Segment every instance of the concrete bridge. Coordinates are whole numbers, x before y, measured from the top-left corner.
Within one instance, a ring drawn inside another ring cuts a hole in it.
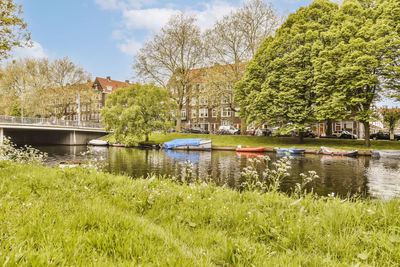
[[[105,130],[100,123],[83,122],[63,120],[42,118],[26,118],[6,116],[0,116],[0,144],[2,144],[5,136],[11,138],[12,142],[19,145],[86,145],[89,140],[98,138],[107,134]]]

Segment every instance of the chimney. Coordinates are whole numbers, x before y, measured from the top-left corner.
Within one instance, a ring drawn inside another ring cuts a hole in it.
[[[129,80],[125,80],[125,83],[130,84],[130,81]]]
[[[108,76],[106,77],[109,82],[111,81],[111,76]]]

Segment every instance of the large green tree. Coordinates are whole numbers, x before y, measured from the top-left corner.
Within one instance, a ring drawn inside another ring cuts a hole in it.
[[[14,0],[0,0],[0,61],[4,58],[8,57],[13,47],[20,47],[29,44],[30,38],[30,34],[27,30],[27,25],[24,21],[22,17],[22,9],[21,5],[16,4]]]
[[[369,146],[370,121],[373,121],[374,104],[385,91],[398,87],[399,70],[398,66],[399,60],[399,21],[400,2],[396,0],[345,0],[336,16],[335,23],[329,31],[332,42],[323,52],[318,55],[318,60],[321,68],[317,70],[322,78],[318,80],[319,88],[319,102],[316,106],[320,109],[319,115],[343,117],[345,111],[350,111],[354,119],[362,122],[364,126],[365,144]]]
[[[240,103],[242,115],[247,117],[248,122],[267,123],[282,126],[281,131],[286,132],[293,130],[299,131],[300,141],[302,141],[302,133],[308,125],[315,121],[316,117],[314,112],[315,98],[315,82],[313,60],[324,47],[324,34],[331,27],[333,18],[338,9],[338,5],[326,0],[317,0],[308,7],[299,9],[296,13],[291,15],[277,32],[275,36],[266,39],[248,66],[247,71],[243,78],[236,86],[235,99]]]
[[[105,106],[102,110],[102,120],[106,127],[107,131],[113,131],[116,140],[125,142],[128,145],[136,143],[144,138],[148,141],[149,134],[153,131],[159,130],[164,132],[173,127],[174,118],[173,114],[177,112],[177,107],[175,103],[168,95],[168,91],[152,84],[148,85],[134,84],[129,87],[122,88],[112,93],[108,98]]]

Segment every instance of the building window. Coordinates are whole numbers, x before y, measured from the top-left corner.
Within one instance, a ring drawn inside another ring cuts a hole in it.
[[[194,96],[191,100],[191,104],[192,106],[196,106],[196,99]]]
[[[183,97],[182,100],[182,105],[186,105],[186,97]]]
[[[184,110],[181,110],[181,119],[185,120],[186,118],[187,112],[186,114],[186,109],[182,109]]]
[[[203,108],[199,109],[199,118],[208,118],[208,109],[206,108]]]
[[[229,108],[222,108],[221,117],[231,117],[231,109]]]
[[[85,121],[86,119],[86,114],[83,114],[82,117],[82,121]]]
[[[229,120],[223,120],[222,123],[223,126],[230,126],[231,124]]]
[[[83,105],[81,109],[82,111],[86,111],[86,105]]]
[[[341,123],[342,122],[336,122],[335,125],[335,131],[341,131],[342,128]]]
[[[217,115],[218,113],[216,108],[213,108],[212,111],[212,116],[213,118],[217,118]]]
[[[195,118],[197,117],[197,113],[196,110],[192,110],[192,116],[190,117]]]
[[[199,97],[199,105],[208,105],[208,101],[207,97],[203,96],[201,97]]]
[[[231,102],[231,95],[226,95],[222,97],[222,99],[221,103],[224,104],[230,104]]]

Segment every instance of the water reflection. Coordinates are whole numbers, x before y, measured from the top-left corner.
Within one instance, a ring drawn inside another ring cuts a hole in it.
[[[256,157],[251,153],[240,153],[225,151],[215,151],[211,152],[201,151],[182,151],[144,150],[120,148],[92,147],[88,149],[97,158],[104,158],[106,163],[105,170],[113,173],[126,174],[135,177],[145,176],[149,173],[178,176],[181,172],[182,162],[191,161],[194,168],[193,173],[195,177],[207,178],[211,177],[217,185],[224,185],[235,188],[242,184],[240,172],[249,164],[249,159]],[[347,157],[338,157],[315,155],[300,155],[292,158],[291,177],[282,184],[282,190],[289,191],[299,179],[299,174],[314,170],[320,178],[311,185],[316,193],[320,195],[327,195],[333,192],[338,195],[343,196],[358,194],[374,197],[390,198],[400,193],[400,161],[393,159],[372,159],[368,157],[351,158]],[[71,160],[81,160],[85,158],[79,154],[86,151],[88,147],[80,146],[76,147],[70,146],[49,146],[38,148],[49,153],[49,164],[54,165],[60,161]],[[279,159],[275,153],[261,154],[268,155],[273,162]],[[261,165],[258,170],[262,171],[264,167]]]

